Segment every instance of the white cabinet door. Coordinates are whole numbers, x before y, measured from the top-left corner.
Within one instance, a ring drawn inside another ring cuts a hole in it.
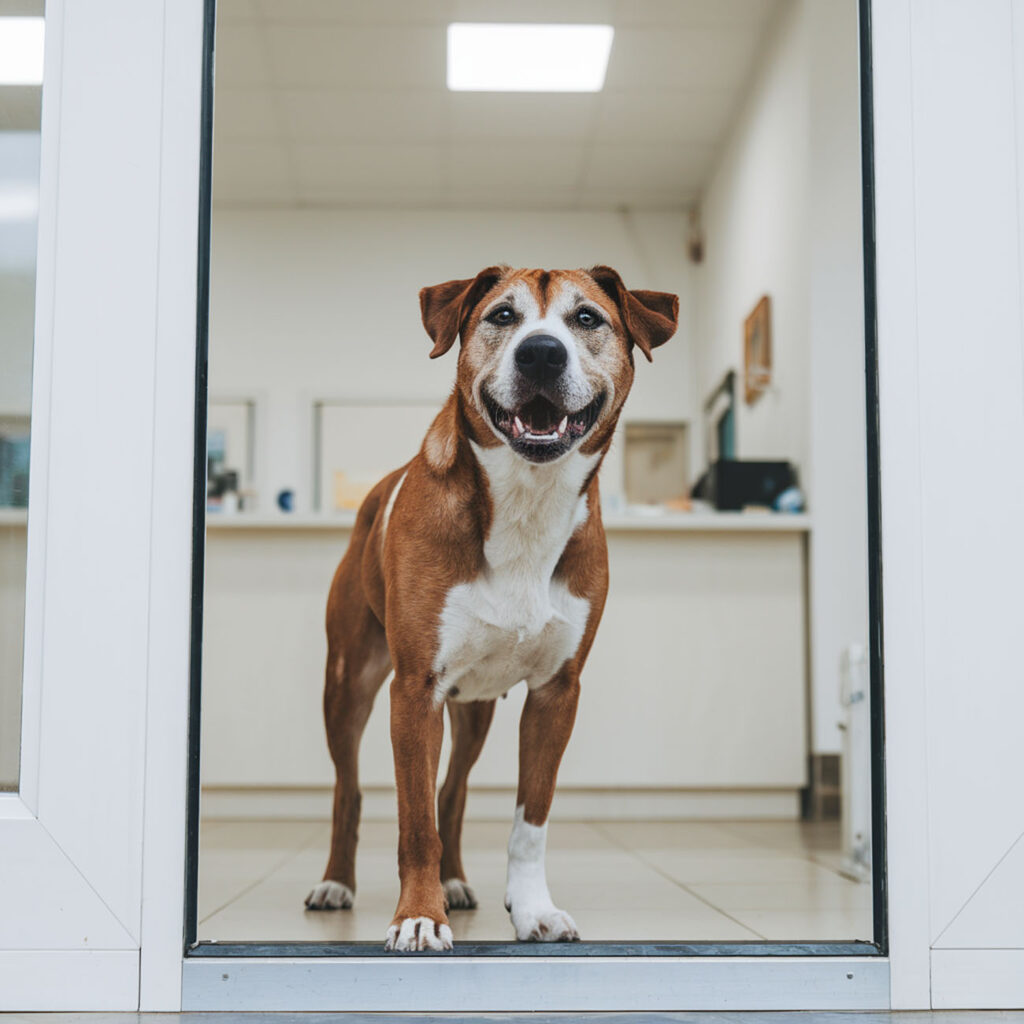
[[[150,933],[164,938],[147,944],[141,991],[143,1004],[167,1001],[180,987],[191,509],[203,0],[51,0],[47,4],[28,544],[21,791],[0,796],[0,1009],[134,1010],[140,1003],[140,949]]]

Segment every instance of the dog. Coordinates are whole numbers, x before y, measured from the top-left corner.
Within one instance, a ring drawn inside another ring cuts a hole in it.
[[[529,689],[521,717],[517,802],[509,845],[505,903],[519,941],[563,942],[580,938],[574,920],[552,902],[545,876],[546,831],[558,768],[573,727],[583,668],[606,602],[608,567],[597,476],[633,380],[635,349],[649,359],[677,330],[678,297],[666,292],[627,290],[618,272],[606,266],[574,271],[514,269],[495,265],[475,275],[420,290],[422,322],[433,344],[430,358],[444,356],[460,338],[455,386],[413,459],[377,484],[359,508],[349,546],[333,577],[326,609],[328,649],[323,705],[329,749],[336,771],[330,853],[323,879],[305,898],[308,910],[349,909],[355,896],[355,858],[360,810],[357,751],[376,693],[391,670],[391,731],[398,801],[400,898],[386,937],[386,950],[450,950],[454,941],[446,911],[477,906],[461,861],[460,841],[469,772],[481,752],[498,698],[523,680]],[[440,794],[435,789],[447,705],[452,729],[451,759]]]

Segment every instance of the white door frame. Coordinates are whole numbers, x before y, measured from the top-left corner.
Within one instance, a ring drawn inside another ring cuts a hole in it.
[[[170,1007],[180,1000],[181,910],[189,625],[189,583],[202,5],[174,0],[48,0],[38,253],[20,792],[0,796],[0,997],[4,1009],[134,1010],[143,1003]]]
[[[0,999],[4,1009],[173,1010],[181,1008],[197,254],[203,0],[48,0],[44,104],[20,793],[0,796]],[[932,999],[930,972],[944,967],[931,953],[925,664],[923,509],[917,323],[920,309],[945,297],[916,294],[915,84],[911,53],[929,45],[911,16],[923,13],[918,0],[873,0],[880,402],[881,406],[890,958],[584,959],[536,956],[506,961],[356,957],[276,962],[204,958],[187,961],[188,1005],[273,1008],[583,1009],[927,1007]],[[965,0],[925,0],[940,15],[972,5]],[[985,10],[1009,8],[1010,0],[985,0]],[[972,998],[964,984],[945,1000]]]

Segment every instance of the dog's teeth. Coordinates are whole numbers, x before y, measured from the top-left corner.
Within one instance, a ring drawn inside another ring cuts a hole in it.
[[[568,417],[564,416],[562,420],[559,424],[557,430],[557,434],[560,436],[564,434],[566,430],[568,423]]]
[[[517,415],[514,419],[513,432],[513,437],[518,437],[524,433],[525,433],[525,428],[520,418]]]

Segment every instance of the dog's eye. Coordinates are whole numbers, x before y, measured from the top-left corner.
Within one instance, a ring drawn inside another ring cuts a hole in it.
[[[511,324],[515,318],[514,310],[509,306],[504,305],[499,307],[486,317],[487,322],[500,326],[505,326]]]
[[[587,307],[583,307],[577,311],[575,318],[578,324],[586,329],[594,329],[601,325],[604,321],[595,311]]]

